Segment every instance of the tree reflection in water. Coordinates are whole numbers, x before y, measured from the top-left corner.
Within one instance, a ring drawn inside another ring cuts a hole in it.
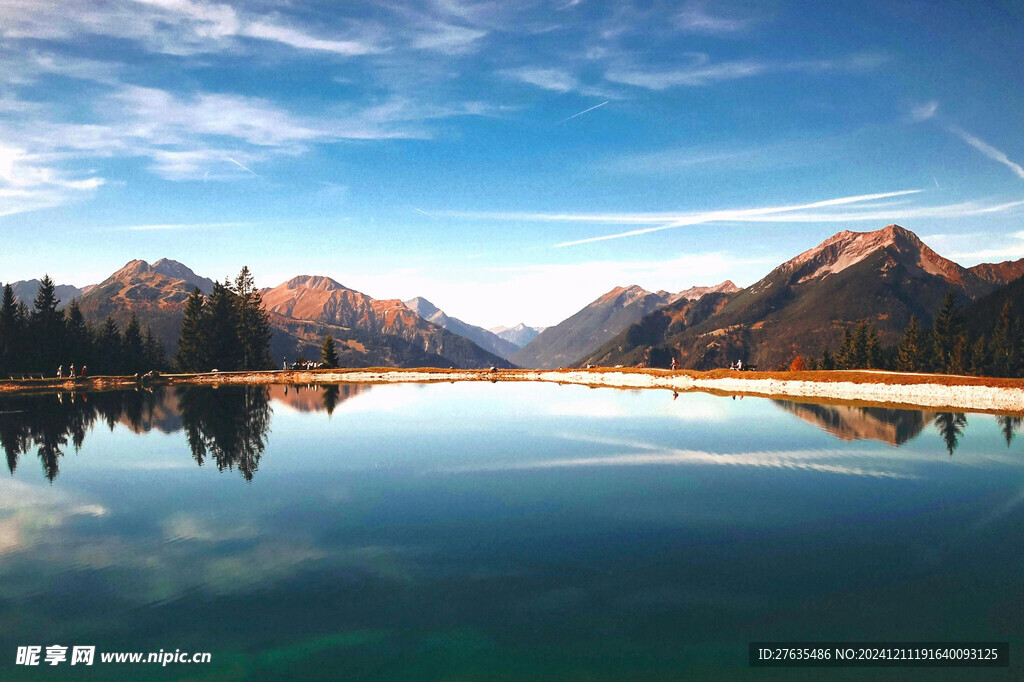
[[[323,405],[329,417],[332,416],[334,411],[338,404],[342,400],[339,388],[337,385],[327,385],[324,389],[322,396]]]
[[[120,422],[138,434],[155,428],[169,433],[184,428],[193,456],[200,465],[210,456],[220,470],[237,468],[246,480],[252,479],[266,446],[271,414],[268,389],[261,386],[211,388],[186,386],[173,393],[161,387],[148,390],[11,396],[0,399],[0,446],[4,450],[8,469],[13,474],[19,465],[20,458],[36,448],[47,480],[53,481],[59,475],[61,459],[69,446],[79,451],[87,433],[97,422],[106,424],[112,432]]]
[[[269,402],[269,389],[265,386],[225,386],[212,390],[206,387],[184,386],[177,390],[178,403],[187,439],[194,459],[201,466],[208,457],[213,459],[219,470],[237,469],[248,482],[252,480],[266,446],[272,412]]]
[[[1014,436],[1019,429],[1024,418],[1013,416],[997,415],[996,420],[1009,448]]]
[[[138,433],[147,419],[153,419],[155,407],[162,401],[163,389],[159,387],[153,390],[97,392],[93,393],[60,393],[45,395],[17,395],[0,399],[0,446],[5,452],[8,468],[12,475],[18,466],[20,457],[36,447],[47,480],[53,481],[58,474],[65,448],[70,444],[76,451],[81,448],[87,432],[99,421],[106,423],[111,431],[121,421]]]
[[[937,414],[933,422],[936,426],[945,443],[949,455],[952,456],[958,445],[958,441],[964,430],[967,425],[966,415],[962,413],[942,412]]]

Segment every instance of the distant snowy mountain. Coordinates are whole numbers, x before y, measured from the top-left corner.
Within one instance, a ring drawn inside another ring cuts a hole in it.
[[[544,327],[533,327],[525,325],[525,323],[520,323],[512,327],[502,326],[491,328],[488,331],[513,344],[518,348],[522,348],[533,340],[540,333],[546,328]]]
[[[485,350],[507,360],[518,348],[516,345],[483,328],[465,322],[457,318],[449,316],[429,301],[421,297],[417,297],[404,302],[406,306],[425,319],[465,338],[469,339]]]

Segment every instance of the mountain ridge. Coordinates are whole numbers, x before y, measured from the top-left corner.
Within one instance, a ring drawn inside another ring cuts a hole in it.
[[[818,355],[826,347],[837,348],[844,325],[866,320],[876,325],[882,344],[895,343],[912,315],[927,324],[949,288],[965,303],[999,287],[936,253],[912,232],[895,224],[870,232],[841,231],[776,267],[760,280],[723,300],[716,300],[714,314],[692,317],[687,304],[676,302],[650,314],[591,354],[582,357],[577,363],[596,362],[616,364],[650,363],[654,366],[666,366],[672,356],[680,359],[682,366],[703,369],[727,366],[737,359],[770,369],[786,365],[797,355]]]
[[[450,316],[426,299],[422,297],[416,297],[403,303],[423,318],[473,342],[485,350],[505,360],[518,350],[518,346],[481,327],[467,323],[460,319]]]

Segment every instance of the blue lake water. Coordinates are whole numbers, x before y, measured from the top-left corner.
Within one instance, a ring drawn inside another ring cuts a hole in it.
[[[1019,418],[937,413],[543,384],[455,384],[319,387],[240,387],[8,397],[0,399],[0,439],[11,474],[0,478],[0,679],[569,679],[1023,679],[1024,664],[1024,442]],[[1011,667],[998,670],[756,670],[747,667],[747,642],[769,640],[1010,641]],[[97,652],[211,652],[208,664],[117,664],[16,666],[18,646],[94,645]]]

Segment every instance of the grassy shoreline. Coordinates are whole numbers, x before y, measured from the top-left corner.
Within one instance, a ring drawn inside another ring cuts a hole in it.
[[[681,392],[700,391],[723,395],[744,395],[867,406],[921,408],[1024,415],[1024,380],[983,377],[867,371],[741,372],[723,369],[708,371],[612,368],[541,370],[464,370],[429,368],[395,368],[377,367],[324,370],[283,370],[170,374],[148,379],[131,376],[101,376],[71,379],[46,378],[0,381],[0,394],[81,390],[109,390],[142,386],[186,384],[208,385],[249,384],[416,383],[467,381],[538,381],[599,387],[668,389]]]

